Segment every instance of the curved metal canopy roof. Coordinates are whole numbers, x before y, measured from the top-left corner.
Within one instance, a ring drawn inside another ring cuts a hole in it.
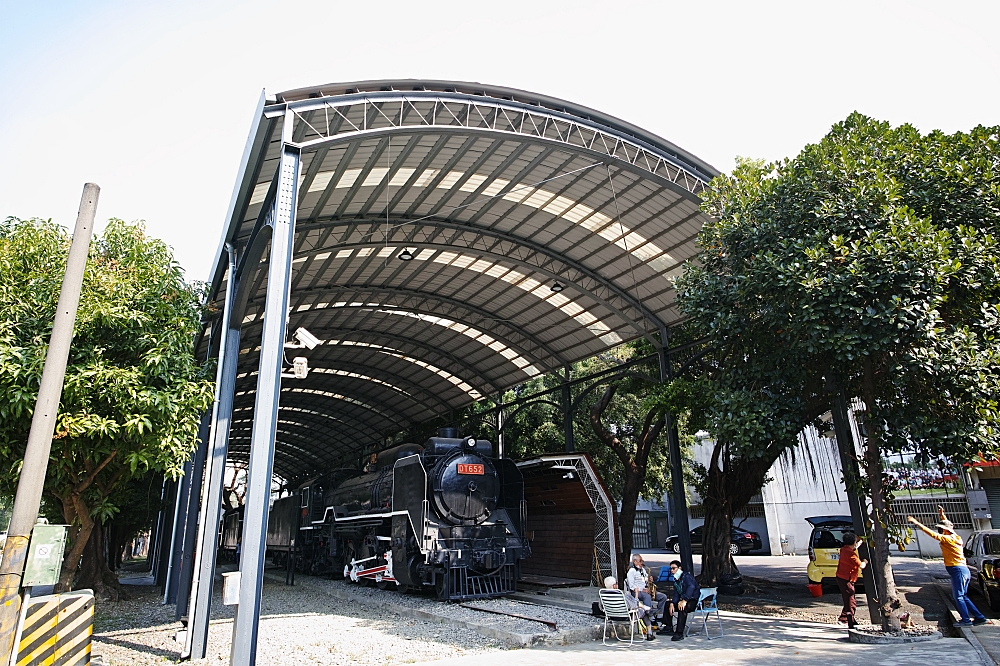
[[[335,84],[286,92],[262,101],[249,139],[222,242],[242,251],[262,216],[261,207],[274,183],[283,135],[301,150],[288,330],[304,327],[325,342],[305,354],[312,370],[306,379],[282,381],[274,472],[285,478],[300,478],[372,449],[390,435],[542,374],[642,336],[659,346],[660,333],[677,320],[671,279],[696,252],[695,237],[705,220],[697,194],[717,172],[712,167],[657,136],[597,111],[524,91],[457,82],[405,80]],[[235,313],[242,318],[242,346],[231,434],[230,457],[246,458],[249,445],[267,271],[265,256],[253,278],[245,279]],[[212,299],[222,308],[229,260],[221,246],[212,276]]]

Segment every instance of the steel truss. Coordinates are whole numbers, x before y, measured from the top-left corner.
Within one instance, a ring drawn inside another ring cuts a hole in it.
[[[695,173],[675,157],[610,128],[594,123],[586,123],[578,117],[520,103],[453,93],[415,91],[346,95],[302,100],[268,107],[264,117],[277,117],[287,109],[294,113],[296,124],[295,141],[303,150],[320,146],[335,138],[380,133],[387,129],[418,130],[422,128],[470,130],[523,137],[571,146],[576,151],[587,151],[599,158],[610,158],[621,161],[692,193],[698,193],[705,189],[709,178]]]

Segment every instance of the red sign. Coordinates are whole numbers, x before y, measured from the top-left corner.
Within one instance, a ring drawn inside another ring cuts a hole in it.
[[[458,474],[463,475],[484,475],[485,471],[483,464],[460,464],[458,466]]]

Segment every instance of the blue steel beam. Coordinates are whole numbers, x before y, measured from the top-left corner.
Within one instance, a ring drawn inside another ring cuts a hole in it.
[[[235,254],[232,245],[227,244],[230,261],[219,353],[220,360],[217,372],[215,409],[210,434],[210,451],[206,464],[205,492],[202,498],[202,520],[198,538],[195,575],[192,585],[188,636],[181,658],[204,659],[207,642],[217,550],[216,535],[218,535],[225,467],[227,455],[240,343],[240,322],[231,318],[232,302],[236,279]]]
[[[298,149],[290,145],[292,128],[292,113],[288,111],[283,122],[279,170],[279,181],[270,221],[271,233],[263,333],[260,355],[248,476],[245,515],[241,552],[239,602],[235,618],[230,662],[232,666],[255,666],[256,658],[267,523],[274,458],[274,443],[278,418],[283,347],[285,341],[297,194],[297,185],[300,157]]]

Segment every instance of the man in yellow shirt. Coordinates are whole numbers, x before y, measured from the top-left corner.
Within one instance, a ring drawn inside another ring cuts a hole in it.
[[[955,533],[953,523],[945,517],[945,513],[942,507],[938,506],[940,521],[936,526],[940,532],[936,532],[923,525],[911,516],[907,516],[907,520],[915,525],[930,537],[938,541],[941,547],[945,565],[951,580],[953,595],[961,619],[958,625],[963,626],[979,625],[987,623],[987,619],[975,606],[969,598],[967,593],[971,576],[967,566],[963,550],[963,541],[960,535]],[[975,618],[970,620],[970,613]]]

